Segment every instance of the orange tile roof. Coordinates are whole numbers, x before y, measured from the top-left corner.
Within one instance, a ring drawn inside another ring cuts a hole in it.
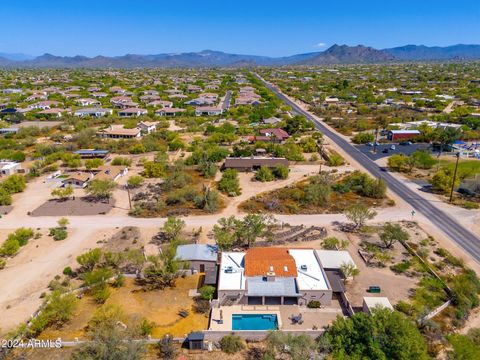
[[[252,248],[247,251],[245,257],[245,276],[265,276],[273,269],[275,276],[282,277],[296,277],[297,273],[296,264],[294,258],[288,253],[288,249],[284,248],[266,247],[259,247],[257,248]]]

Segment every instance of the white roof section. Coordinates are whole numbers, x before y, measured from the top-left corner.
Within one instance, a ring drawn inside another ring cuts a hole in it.
[[[20,166],[20,163],[7,161],[1,161],[0,159],[0,168],[3,169],[7,170],[8,169],[13,169]]]
[[[393,311],[394,309],[387,297],[363,297],[364,306],[366,306],[369,311],[376,307],[387,308]]]
[[[297,268],[298,277],[296,278],[299,291],[306,290],[326,290],[330,289],[326,276],[316,257],[313,249],[289,249],[288,252],[294,258]]]
[[[353,260],[348,251],[326,250],[315,250],[316,253],[324,269],[340,269],[341,265],[345,263],[350,263],[357,267]]]
[[[245,252],[222,252],[221,257],[221,265],[218,286],[218,290],[245,290],[244,262]]]
[[[391,130],[389,131],[393,134],[420,134],[420,131],[418,130]]]
[[[177,258],[182,260],[193,261],[204,261],[217,262],[218,247],[214,245],[204,244],[187,244],[185,245],[179,245],[176,252]]]

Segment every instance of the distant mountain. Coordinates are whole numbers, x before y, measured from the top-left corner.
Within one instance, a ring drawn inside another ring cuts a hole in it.
[[[21,61],[34,59],[35,57],[33,56],[21,53],[1,53],[0,51],[0,57],[8,60],[17,61]]]
[[[387,49],[382,50],[400,60],[408,61],[445,60],[471,60],[480,59],[480,45],[469,45],[460,44],[444,47],[440,47],[436,46],[430,47],[422,45],[409,45]]]
[[[355,46],[339,45],[335,44],[323,52],[318,53],[313,57],[299,62],[299,64],[306,65],[344,64],[354,64],[377,63],[383,63],[395,60],[395,57],[384,52],[383,51],[361,45]]]
[[[456,45],[448,47],[431,47],[411,45],[389,49],[380,50],[361,45],[356,46],[334,45],[324,51],[300,54],[283,57],[273,57],[250,55],[232,54],[219,51],[205,50],[199,52],[171,53],[148,55],[128,54],[121,56],[110,57],[104,56],[88,57],[79,55],[71,57],[65,57],[46,54],[33,58],[18,60],[12,58],[13,53],[9,57],[0,55],[0,66],[4,67],[37,68],[151,68],[158,67],[162,68],[187,67],[229,67],[262,66],[307,65],[360,64],[387,63],[393,61],[407,61],[480,59],[480,45]]]

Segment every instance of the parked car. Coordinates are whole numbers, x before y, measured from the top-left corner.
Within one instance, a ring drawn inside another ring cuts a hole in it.
[[[368,287],[367,292],[372,293],[380,293],[381,291],[381,290],[380,286],[369,286],[369,289]]]
[[[412,142],[410,141],[402,141],[404,142],[400,142],[399,145],[405,146],[412,145]]]
[[[370,142],[366,144],[367,146],[372,147],[374,146],[374,143],[372,142]]]
[[[391,149],[392,151],[396,149],[396,146],[392,144],[390,147],[390,151]]]
[[[461,194],[465,196],[470,197],[475,196],[475,192],[467,188],[460,188],[456,191]]]
[[[389,149],[387,148],[386,148],[382,150],[382,153],[389,153]]]

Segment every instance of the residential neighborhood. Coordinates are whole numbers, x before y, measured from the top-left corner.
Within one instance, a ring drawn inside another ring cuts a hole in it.
[[[467,360],[480,359],[480,57],[475,4],[403,3],[346,2],[341,4],[312,3],[229,3],[91,2],[25,2],[4,4],[4,33],[0,62],[0,359],[141,360],[145,359],[308,360],[318,359]]]

